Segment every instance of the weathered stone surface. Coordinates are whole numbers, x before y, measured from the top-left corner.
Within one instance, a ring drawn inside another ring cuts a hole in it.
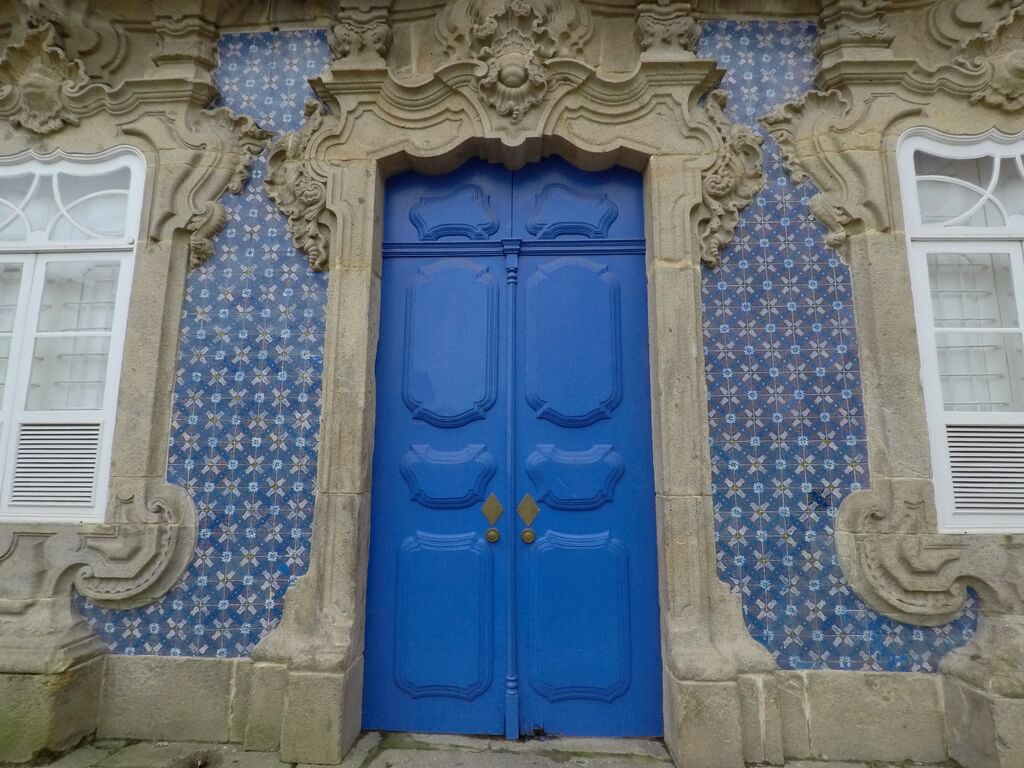
[[[744,761],[738,688],[737,683],[701,683],[679,682],[666,675],[665,681],[667,706],[665,740],[678,768],[744,768]]]
[[[776,679],[774,675],[742,675],[738,678],[744,758],[747,763],[767,763],[779,765],[783,764],[782,719],[778,700]]]
[[[304,761],[321,764],[339,764],[360,734],[363,665],[361,656],[356,664],[344,674],[313,672],[289,672],[285,710],[282,722],[280,751],[282,760],[292,762]]]
[[[984,692],[950,676],[945,676],[944,687],[949,753],[953,759],[970,768],[1013,768],[1024,764],[1024,699],[1013,699]]]
[[[208,742],[226,742],[229,737],[230,699],[232,676],[236,661],[178,657],[132,656],[109,656],[107,663],[97,734],[101,737],[158,740],[179,740],[185,738]]]
[[[251,667],[249,693],[250,699],[246,708],[247,714],[242,742],[246,750],[267,751],[276,751],[280,748],[281,728],[287,684],[287,668],[282,664],[272,664],[256,662]]]
[[[233,678],[230,691],[229,710],[229,726],[228,741],[241,744],[245,741],[247,725],[249,718],[249,707],[251,700],[251,695],[253,675],[253,663],[247,659],[237,659],[233,665]],[[260,695],[267,695],[261,689]]]
[[[786,756],[824,760],[857,760],[939,762],[946,758],[943,710],[939,676],[928,674],[812,671],[779,673],[778,693],[783,716],[783,745]]]
[[[59,753],[72,747],[95,730],[97,718],[97,703],[95,693],[102,686],[103,658],[98,658],[56,674],[0,674],[0,762],[27,762],[41,752]]]

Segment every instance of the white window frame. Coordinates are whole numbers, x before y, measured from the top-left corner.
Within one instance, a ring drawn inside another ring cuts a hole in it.
[[[0,177],[66,170],[80,176],[99,175],[127,167],[129,175],[123,236],[49,242],[33,239],[16,242],[0,241],[0,264],[22,263],[22,275],[8,364],[7,380],[0,406],[0,522],[92,523],[105,521],[119,388],[138,234],[141,223],[146,167],[142,154],[131,146],[117,146],[96,154],[72,154],[59,151],[44,156],[30,151],[0,159]],[[119,263],[102,404],[99,410],[26,411],[25,405],[47,264],[94,261],[100,259]],[[99,448],[91,505],[12,504],[10,500],[14,475],[19,427],[20,423],[100,423]]]
[[[958,511],[955,504],[950,454],[947,442],[946,425],[1009,426],[1024,427],[1024,412],[967,412],[946,410],[941,385],[929,276],[926,254],[940,252],[1005,252],[1010,254],[1019,322],[1024,324],[1024,217],[1009,218],[1002,227],[947,226],[922,223],[914,154],[919,151],[951,159],[973,159],[988,156],[1019,156],[1024,153],[1024,134],[1012,138],[994,131],[982,136],[949,136],[933,130],[917,128],[905,133],[898,142],[897,156],[907,242],[910,273],[921,365],[920,370],[926,410],[939,533],[1024,533],[1024,511]]]

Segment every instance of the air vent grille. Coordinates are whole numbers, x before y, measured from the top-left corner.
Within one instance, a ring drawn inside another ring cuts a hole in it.
[[[947,438],[956,510],[961,511],[1024,511],[1024,426],[981,426],[947,425]]]
[[[94,502],[95,487],[100,440],[100,424],[22,424],[19,431],[15,471],[11,495],[11,505],[45,505],[49,506],[90,505]]]

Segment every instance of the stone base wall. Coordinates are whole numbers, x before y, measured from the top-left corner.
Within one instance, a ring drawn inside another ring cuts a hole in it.
[[[276,665],[256,664],[247,659],[210,659],[186,657],[106,656],[62,677],[64,684],[30,675],[0,675],[0,722],[12,726],[0,731],[0,739],[18,741],[17,734],[49,722],[57,724],[48,735],[48,749],[56,754],[88,738],[235,743],[257,751],[282,751],[281,724],[286,712],[303,710],[309,722],[324,719],[304,732],[303,741],[327,740],[321,749],[326,758],[345,750],[352,738],[332,739],[331,734],[354,729],[332,729],[331,719],[342,719],[344,686],[331,696],[329,674],[305,686],[306,692],[321,690],[319,697],[302,695],[297,707],[289,707],[288,694],[299,690]],[[731,753],[742,753],[743,762],[782,765],[789,760],[845,760],[941,763],[951,756],[971,768],[1010,768],[1024,755],[1024,712],[1012,709],[1022,702],[989,696],[947,676],[927,674],[820,671],[781,671],[765,675],[745,676],[735,685],[739,706],[735,713],[743,739],[736,738]],[[670,738],[678,740],[677,756],[720,755],[724,737],[693,728],[699,717],[671,718],[681,725]],[[963,722],[963,712],[983,711],[991,715],[983,722]],[[33,755],[27,750],[5,753],[8,760],[29,760]],[[694,705],[707,704],[707,697],[694,693]],[[18,681],[30,683],[39,690],[25,691]],[[714,691],[719,700],[731,692]],[[690,684],[720,688],[721,684]]]

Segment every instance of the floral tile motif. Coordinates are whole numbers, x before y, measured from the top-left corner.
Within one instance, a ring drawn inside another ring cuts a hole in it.
[[[783,668],[935,671],[943,654],[969,640],[978,620],[973,602],[960,619],[944,627],[924,628],[895,623],[869,610],[850,589],[839,568],[833,544],[833,522],[840,502],[849,492],[870,486],[857,340],[848,267],[823,242],[824,228],[811,216],[807,201],[816,191],[810,183],[795,186],[781,163],[778,147],[756,121],[780,103],[795,100],[813,87],[815,26],[805,22],[705,22],[698,55],[716,60],[727,73],[721,87],[728,91],[731,116],[763,135],[767,185],[743,214],[733,243],[725,249],[721,268],[705,272],[703,283],[704,336],[709,398],[713,486],[720,577],[743,597],[746,622],[755,638],[765,645]]]
[[[259,639],[279,622],[285,591],[308,567],[319,428],[327,277],[310,271],[303,256],[291,246],[284,218],[263,191],[266,154],[255,161],[251,176],[241,195],[224,195],[229,220],[215,242],[214,256],[187,277],[170,436],[168,480],[186,487],[197,505],[200,531],[196,555],[184,578],[158,603],[131,611],[108,611],[80,600],[80,609],[114,653],[235,657],[248,655]],[[306,81],[326,67],[330,55],[322,29],[225,35],[220,40],[220,64],[216,77],[224,105],[253,117],[261,127],[280,133],[293,131],[302,123],[304,100],[314,96]]]
[[[765,154],[768,184],[745,214],[719,269],[705,274],[703,292],[720,576],[743,596],[748,626],[786,668],[834,668],[930,671],[946,651],[966,641],[977,622],[973,605],[956,623],[930,630],[891,622],[866,609],[843,580],[832,544],[832,520],[844,495],[869,484],[856,338],[848,270],[822,242],[822,230],[806,207],[812,186],[794,186],[781,166],[776,145],[766,137]],[[80,609],[114,653],[235,657],[249,655],[256,642],[279,622],[284,592],[308,567],[320,410],[326,275],[311,272],[289,241],[284,220],[263,191],[264,156],[240,196],[225,195],[229,218],[209,262],[188,275],[169,448],[169,480],[187,487],[199,510],[200,536],[195,558],[183,580],[156,604],[132,611],[107,611],[80,600]],[[330,57],[322,29],[223,35],[217,77],[223,103],[281,134],[301,125],[303,102],[313,95],[305,80],[323,70]],[[700,52],[724,66],[732,115],[763,133],[755,121],[778,103],[795,99],[812,87],[814,27],[804,22],[706,22]]]

